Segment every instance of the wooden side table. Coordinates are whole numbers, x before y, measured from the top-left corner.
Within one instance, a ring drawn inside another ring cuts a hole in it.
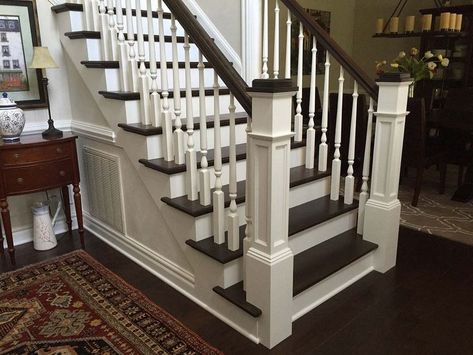
[[[16,264],[9,208],[7,197],[10,196],[36,192],[56,188],[61,188],[64,201],[65,211],[69,233],[72,233],[72,225],[68,185],[72,183],[81,245],[84,249],[84,235],[80,188],[80,178],[76,144],[77,135],[65,134],[63,138],[48,140],[39,135],[22,136],[20,142],[12,143],[0,142],[0,207],[11,263]],[[4,254],[3,238],[0,233],[0,252]]]

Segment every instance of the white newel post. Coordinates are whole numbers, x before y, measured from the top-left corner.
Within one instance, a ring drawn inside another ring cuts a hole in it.
[[[252,98],[253,117],[252,130],[247,136],[251,154],[250,162],[251,184],[249,188],[252,224],[250,228],[249,248],[245,256],[247,300],[262,310],[259,327],[259,336],[263,345],[271,348],[292,334],[293,270],[293,254],[288,245],[289,183],[291,138],[295,135],[291,132],[292,98],[297,90],[292,84],[290,79],[255,80],[249,92]]]
[[[375,255],[375,270],[385,272],[392,268],[396,263],[397,248],[400,218],[401,205],[398,199],[399,182],[405,122],[407,114],[408,88],[412,81],[408,75],[397,73],[386,73],[378,81],[379,91],[376,118],[376,125],[370,199],[366,202],[364,226],[364,239],[376,243],[379,247]]]

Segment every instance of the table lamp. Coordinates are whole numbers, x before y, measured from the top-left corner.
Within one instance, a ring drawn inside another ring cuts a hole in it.
[[[42,69],[40,70],[55,68],[59,68],[51,56],[47,47],[34,47],[33,59],[28,68],[35,69]],[[43,132],[42,133],[43,138],[49,139],[54,138],[59,138],[63,136],[63,132],[59,130],[54,127],[54,122],[51,116],[50,103],[49,99],[48,86],[48,78],[44,75],[42,81],[44,88],[45,96],[47,104],[49,117],[48,122],[48,129]]]

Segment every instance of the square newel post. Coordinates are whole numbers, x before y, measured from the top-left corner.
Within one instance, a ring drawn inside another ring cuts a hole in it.
[[[292,98],[297,90],[290,80],[253,80],[253,87],[248,90],[252,98],[252,108],[253,112],[252,131],[248,135],[248,145],[250,150],[249,173],[249,196],[247,200],[250,205],[252,223],[249,230],[248,249],[245,256],[247,300],[262,310],[258,328],[261,343],[270,349],[292,334],[293,253],[288,245],[288,235],[290,163],[291,138],[294,134],[291,130]]]
[[[399,227],[400,221],[401,205],[398,199],[399,182],[404,134],[405,121],[407,114],[408,90],[412,80],[408,74],[398,73],[385,73],[377,82],[379,90],[377,110],[375,114],[377,118],[376,125],[371,187],[371,195],[365,206],[364,239],[377,243],[379,247],[375,255],[375,270],[385,272],[396,265],[396,261]]]

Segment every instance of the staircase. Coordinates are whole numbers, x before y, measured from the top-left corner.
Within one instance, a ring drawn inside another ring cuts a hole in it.
[[[115,1],[87,0],[54,6],[60,29],[64,34],[62,45],[109,125],[117,130],[118,144],[130,158],[139,177],[161,212],[172,235],[193,268],[193,275],[185,282],[170,280],[187,295],[251,339],[271,348],[290,335],[291,323],[335,294],[374,270],[384,272],[395,264],[398,223],[397,198],[399,141],[402,137],[408,81],[396,76],[376,86],[294,0],[280,1],[301,21],[300,49],[303,43],[302,29],[307,28],[313,37],[313,53],[309,118],[305,123],[302,114],[302,58],[299,52],[297,88],[292,89],[287,80],[269,80],[269,64],[273,65],[273,77],[279,78],[279,41],[275,42],[272,60],[268,53],[268,1],[264,0],[262,81],[249,88],[181,0]],[[341,172],[342,114],[345,75],[350,75],[354,83],[347,172]],[[327,50],[325,83],[321,117],[316,117],[315,101],[317,44]],[[371,96],[367,127],[362,137],[356,137],[356,106],[359,88]],[[336,122],[328,122],[329,76],[335,65],[334,58],[340,65]],[[356,140],[364,142],[363,184],[358,201],[355,197],[354,165]],[[378,103],[377,124],[384,124],[379,138],[371,134],[376,99]],[[277,148],[263,156],[256,152],[265,140]],[[275,12],[275,31],[279,40],[280,4],[277,0]],[[373,151],[372,175],[377,193],[370,197],[369,178]],[[327,142],[328,125],[336,126],[335,142]],[[295,117],[291,113],[293,91],[297,91]],[[287,59],[284,78],[290,78],[290,64]],[[292,23],[289,15],[286,32],[289,39]],[[290,58],[290,46],[286,47],[286,58]]]

